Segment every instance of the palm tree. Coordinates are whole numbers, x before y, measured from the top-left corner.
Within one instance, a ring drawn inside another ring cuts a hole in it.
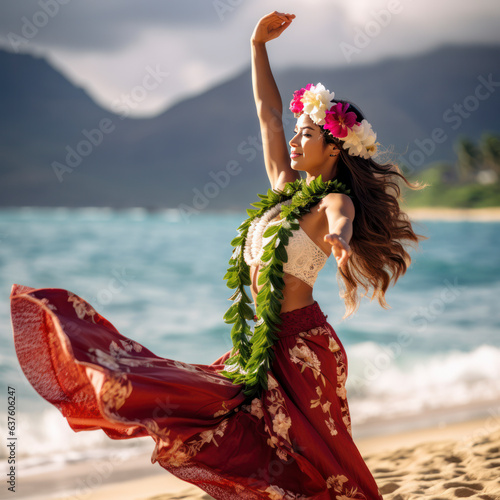
[[[484,166],[492,170],[497,174],[500,175],[500,136],[496,136],[490,133],[485,133],[481,138],[480,145],[480,149],[482,156],[484,160]]]
[[[456,148],[458,160],[458,167],[460,179],[463,182],[474,182],[476,175],[480,169],[481,161],[481,153],[473,141],[466,137],[461,137],[456,144]]]

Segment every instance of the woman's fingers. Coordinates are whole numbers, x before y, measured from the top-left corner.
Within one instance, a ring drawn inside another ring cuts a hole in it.
[[[328,234],[324,236],[324,240],[332,245],[332,251],[337,262],[339,266],[344,266],[349,258],[352,252],[352,250],[348,244],[339,236],[335,234]]]
[[[266,20],[270,24],[268,25],[274,29],[284,26],[288,26],[296,16],[292,14],[276,13],[272,13],[262,19]]]
[[[283,31],[290,25],[295,16],[296,15],[281,13],[275,11],[261,18],[258,23],[251,38],[255,41],[264,42],[264,43],[280,36]]]

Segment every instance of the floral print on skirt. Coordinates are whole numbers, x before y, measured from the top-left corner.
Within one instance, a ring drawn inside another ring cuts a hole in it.
[[[59,409],[74,431],[103,430],[111,439],[126,439],[150,435],[156,443],[151,460],[186,482],[196,485],[216,499],[317,500],[336,499],[382,500],[381,493],[352,439],[350,415],[346,396],[347,358],[344,348],[316,302],[309,306],[281,314],[282,322],[275,347],[276,356],[268,376],[268,389],[258,398],[245,398],[242,386],[220,375],[230,351],[209,365],[186,363],[157,356],[139,343],[122,335],[87,302],[70,291],[54,288],[37,289],[14,284],[11,293],[11,316],[17,357],[24,373],[39,394]]]

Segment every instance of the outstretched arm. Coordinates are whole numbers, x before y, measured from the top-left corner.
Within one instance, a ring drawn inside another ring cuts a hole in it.
[[[324,241],[329,243],[332,247],[332,252],[337,262],[338,267],[344,267],[347,263],[352,251],[349,244],[353,233],[353,222],[355,214],[354,204],[348,196],[340,193],[331,193],[323,199],[323,206],[325,210],[328,222],[329,234],[324,236]]]
[[[281,98],[272,73],[265,44],[269,41],[280,36],[283,31],[290,25],[296,15],[279,13],[275,11],[260,19],[252,35],[251,41],[252,55],[252,81],[254,97],[261,130],[265,166],[272,188],[282,188],[286,182],[293,181],[301,177],[299,173],[290,167],[290,158],[283,128],[282,117],[283,110]]]

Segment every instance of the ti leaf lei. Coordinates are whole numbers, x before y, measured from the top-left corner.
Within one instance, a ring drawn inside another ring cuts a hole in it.
[[[237,384],[245,384],[244,394],[248,397],[258,397],[262,389],[267,390],[267,373],[275,356],[273,345],[278,338],[276,334],[282,321],[280,315],[284,284],[283,264],[287,262],[286,247],[293,231],[299,228],[299,219],[328,194],[334,192],[350,195],[344,184],[336,180],[324,182],[319,176],[308,185],[303,178],[286,184],[282,190],[268,190],[267,195],[258,194],[260,201],[250,204],[257,208],[246,210],[249,217],[238,228],[238,236],[231,241],[231,246],[235,247],[229,262],[229,267],[224,277],[228,287],[236,290],[230,298],[233,302],[224,316],[224,322],[232,324],[231,335],[233,346],[230,357],[226,360],[225,365],[229,369],[219,372]],[[245,286],[251,286],[250,269],[244,259],[243,251],[249,228],[253,220],[259,217],[276,205],[291,199],[291,204],[281,206],[281,223],[267,227],[263,238],[273,237],[265,246],[261,260],[266,264],[259,271],[258,285],[263,285],[256,298],[257,321],[253,333],[246,320],[254,320],[254,313],[250,305],[252,301],[245,291]]]

